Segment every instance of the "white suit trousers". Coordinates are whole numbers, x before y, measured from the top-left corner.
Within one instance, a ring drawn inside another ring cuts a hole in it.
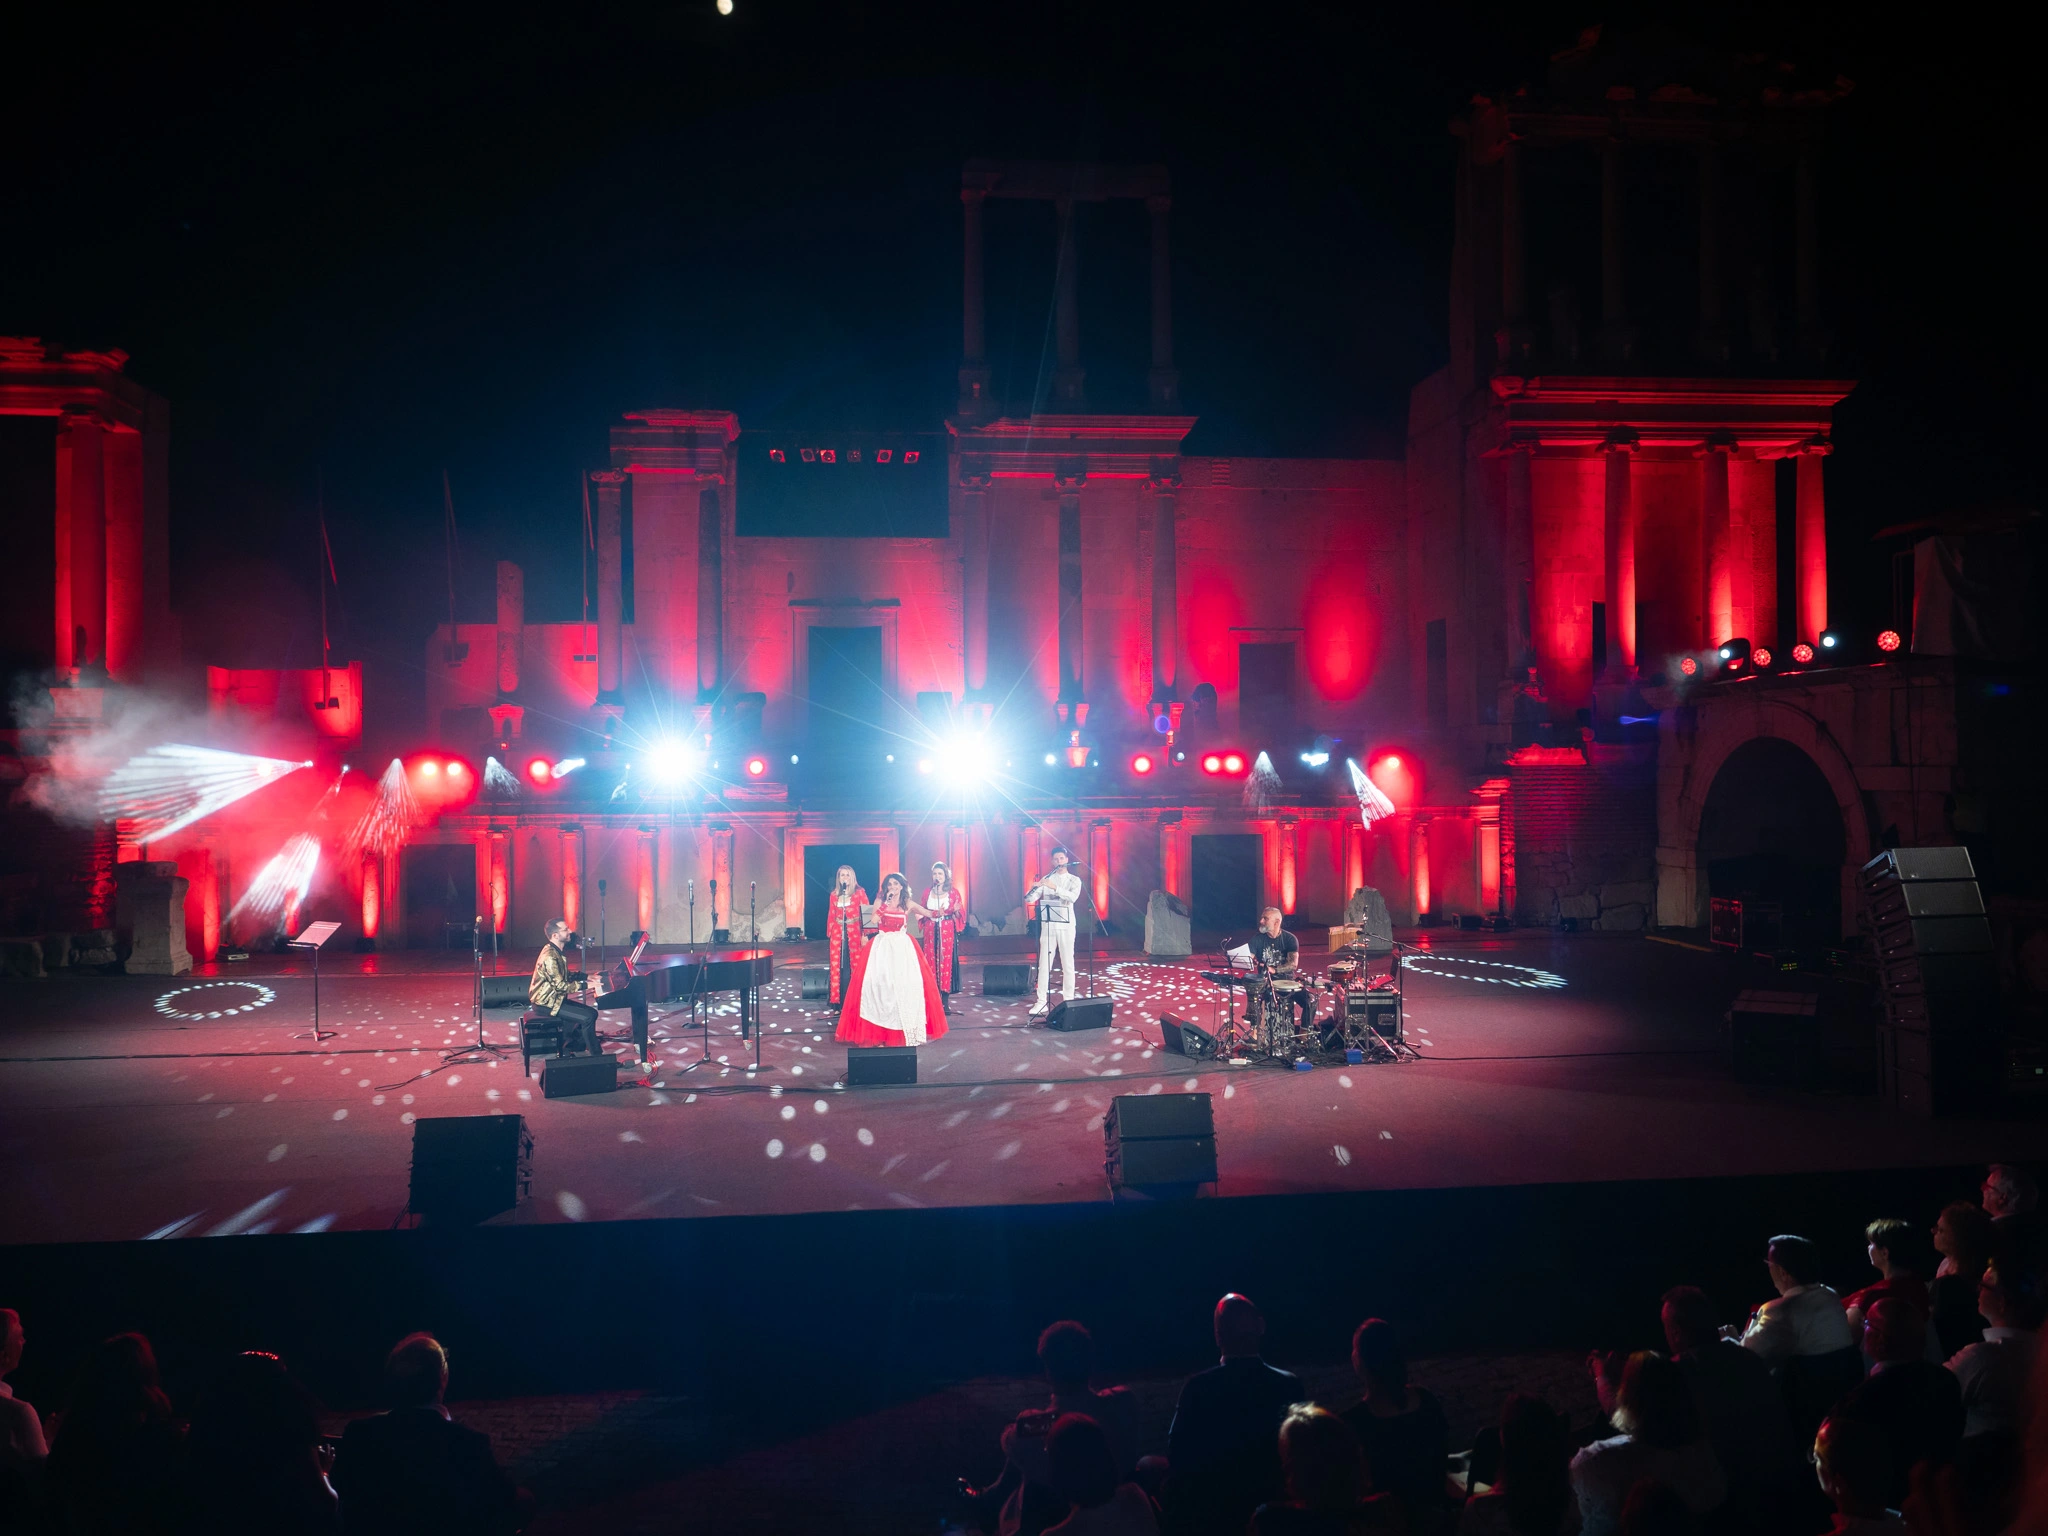
[[[1063,923],[1041,922],[1036,1011],[1047,1009],[1053,959],[1056,950],[1062,973],[1062,997],[1069,1000],[1075,996],[1075,954],[1076,926],[1072,921]]]

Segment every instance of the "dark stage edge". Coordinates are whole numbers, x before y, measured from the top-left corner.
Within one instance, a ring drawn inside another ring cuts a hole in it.
[[[2038,1158],[2048,1152],[2048,1126],[2037,1122],[1911,1121],[1859,1095],[1812,1095],[1736,1084],[1721,1053],[1720,1014],[1740,981],[1715,956],[1635,938],[1516,936],[1434,940],[1408,981],[1415,1063],[1293,1071],[1191,1062],[1160,1049],[1161,1008],[1209,1019],[1216,990],[1193,976],[1194,964],[1111,957],[1098,980],[1118,1001],[1114,1028],[1069,1036],[1026,1025],[1029,999],[979,997],[974,961],[948,1037],[922,1048],[917,1087],[848,1089],[829,1013],[798,996],[805,949],[785,950],[765,1001],[764,1073],[754,1077],[728,1001],[712,1019],[710,1063],[680,1013],[655,1022],[657,1067],[647,1085],[600,1097],[545,1101],[516,1058],[441,1067],[442,1052],[471,1038],[468,975],[425,956],[367,956],[325,969],[322,1022],[339,1033],[317,1046],[294,1037],[310,1019],[310,978],[288,965],[165,980],[63,976],[0,987],[0,1151],[12,1176],[0,1186],[0,1230],[11,1244],[385,1230],[402,1216],[414,1115],[523,1113],[536,1137],[534,1195],[498,1225],[1106,1203],[1101,1121],[1116,1093],[1206,1091],[1215,1102],[1221,1198],[1755,1175]],[[516,1034],[516,1011],[493,1012],[486,1031],[501,1042]]]

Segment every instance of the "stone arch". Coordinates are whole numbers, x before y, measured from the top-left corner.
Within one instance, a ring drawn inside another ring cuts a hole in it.
[[[1695,707],[1696,729],[1688,744],[1668,725],[1660,745],[1658,811],[1658,922],[1664,926],[1705,927],[1709,918],[1704,873],[1699,862],[1701,828],[1709,794],[1724,765],[1741,747],[1760,738],[1773,738],[1797,748],[1820,770],[1840,811],[1846,843],[1841,880],[1841,910],[1845,933],[1856,912],[1855,874],[1877,850],[1860,783],[1846,752],[1823,721],[1803,709],[1778,699],[1755,697],[1706,701]]]

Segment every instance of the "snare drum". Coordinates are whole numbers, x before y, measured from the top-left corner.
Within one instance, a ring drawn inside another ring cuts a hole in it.
[[[1270,983],[1275,994],[1283,996],[1292,996],[1302,993],[1305,989],[1305,984],[1302,980],[1291,978],[1274,978]]]

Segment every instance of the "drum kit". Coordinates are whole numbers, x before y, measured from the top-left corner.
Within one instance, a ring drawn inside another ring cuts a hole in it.
[[[1221,1054],[1235,1061],[1263,1061],[1306,1066],[1320,1059],[1361,1064],[1419,1059],[1418,1053],[1406,1042],[1403,1022],[1402,945],[1391,956],[1368,956],[1362,944],[1340,948],[1322,976],[1254,974],[1236,970],[1200,973],[1222,987],[1244,990],[1247,1002],[1240,1018],[1232,991],[1230,1020],[1220,1032]]]

